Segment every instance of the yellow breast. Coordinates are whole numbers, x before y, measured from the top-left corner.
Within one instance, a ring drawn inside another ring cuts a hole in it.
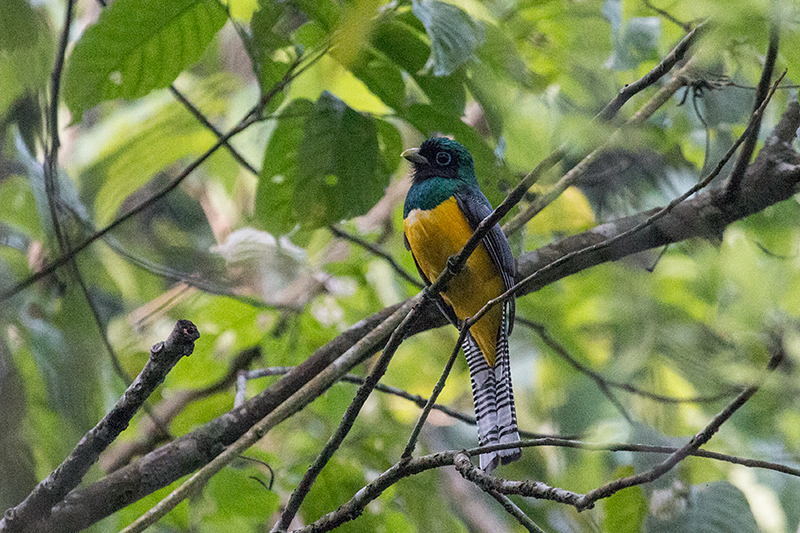
[[[432,283],[445,268],[448,258],[459,252],[474,232],[453,197],[431,210],[413,209],[404,220],[404,231],[412,252],[420,268]],[[487,302],[503,293],[505,289],[501,273],[490,257],[485,247],[481,243],[467,261],[465,268],[450,281],[442,297],[454,310],[457,317],[462,320],[476,314]],[[493,308],[470,329],[472,334],[490,366],[494,366],[498,332],[502,322],[502,305]]]

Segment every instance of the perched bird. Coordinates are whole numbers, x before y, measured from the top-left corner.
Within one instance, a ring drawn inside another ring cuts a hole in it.
[[[418,271],[426,284],[431,284],[445,268],[448,258],[461,250],[482,220],[492,212],[492,206],[480,189],[475,173],[473,158],[467,149],[457,142],[446,138],[436,137],[426,140],[420,147],[406,150],[402,155],[413,164],[413,181],[404,204],[404,231],[406,248],[412,252]],[[494,307],[472,326],[462,346],[469,365],[480,446],[519,441],[510,370],[508,335],[513,327],[515,307],[513,299],[507,299],[504,305]],[[514,284],[514,260],[507,240],[499,225],[495,224],[469,258],[464,269],[450,280],[437,303],[447,318],[456,326],[473,316],[490,300],[500,295]],[[506,464],[519,458],[521,454],[519,447],[480,455],[480,467],[489,473],[500,463]]]

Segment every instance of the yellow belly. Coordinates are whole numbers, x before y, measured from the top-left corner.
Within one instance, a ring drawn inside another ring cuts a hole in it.
[[[428,279],[433,282],[445,268],[449,257],[459,252],[474,232],[453,197],[431,210],[413,209],[404,220],[404,231],[415,259]],[[484,245],[480,244],[468,259],[464,270],[451,280],[442,296],[445,301],[452,306],[457,317],[462,320],[475,315],[487,302],[503,293],[505,289],[501,273],[490,257]],[[502,305],[494,307],[476,323],[470,330],[489,365],[494,366],[496,355],[496,341],[502,321]]]

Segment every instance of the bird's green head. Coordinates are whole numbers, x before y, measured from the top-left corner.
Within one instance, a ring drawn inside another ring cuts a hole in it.
[[[409,149],[403,152],[402,156],[411,162],[413,166],[413,183],[420,183],[431,178],[441,178],[457,180],[470,184],[478,185],[475,175],[473,158],[467,149],[459,143],[451,139],[440,137],[435,137],[424,141],[420,147]]]

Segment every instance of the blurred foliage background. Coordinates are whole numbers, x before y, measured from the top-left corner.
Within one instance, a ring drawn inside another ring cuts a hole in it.
[[[624,215],[665,204],[700,179],[746,127],[767,44],[770,19],[780,22],[778,70],[789,69],[784,84],[800,83],[800,14],[791,0],[652,0],[462,0],[458,1],[296,0],[113,0],[79,0],[74,10],[58,111],[60,142],[57,194],[61,229],[73,247],[186,175],[178,187],[114,228],[52,275],[4,299],[0,308],[0,506],[14,506],[66,456],[82,435],[110,408],[147,359],[150,345],[165,338],[178,318],[192,319],[202,334],[192,357],[180,363],[149,403],[155,413],[187,391],[202,390],[225,376],[240,353],[252,353],[247,368],[296,365],[356,321],[418,292],[380,257],[331,233],[330,224],[379,245],[412,274],[414,262],[403,246],[401,215],[409,168],[398,154],[436,132],[453,136],[473,153],[481,187],[495,206],[541,160],[564,142],[568,156],[530,192],[541,191],[608,137],[615,125],[592,120],[623,86],[643,76],[685,36],[688,27],[708,18],[711,26],[694,48],[693,86],[678,92],[645,124],[621,137],[597,159],[587,176],[510,238],[516,255]],[[722,400],[669,403],[613,389],[622,411],[591,381],[546,345],[534,330],[518,323],[510,342],[520,427],[536,433],[576,436],[587,441],[681,445],[762,370],[775,331],[791,359],[711,442],[710,450],[797,466],[800,455],[800,329],[800,206],[793,198],[730,226],[719,241],[692,240],[575,275],[517,300],[518,316],[539,322],[572,356],[607,379],[673,398],[722,396]],[[56,238],[42,170],[50,79],[67,7],[63,0],[4,0],[0,22],[0,293],[6,291],[67,252]],[[514,499],[545,531],[736,531],[795,532],[800,522],[800,480],[792,476],[694,457],[652,484],[623,491],[584,513],[552,502]],[[269,471],[253,462],[236,463],[152,529],[158,531],[265,531],[343,415],[356,387],[344,382],[270,433],[248,452],[274,470],[272,490]],[[522,531],[521,527],[492,500],[448,468],[401,480],[341,531]],[[347,440],[321,475],[298,516],[305,524],[334,509],[398,459],[420,409],[400,397],[374,393]],[[501,476],[585,491],[653,464],[660,456],[541,447],[526,449],[522,460],[498,471]],[[159,431],[143,412],[88,476],[96,481],[146,434],[161,440],[186,433],[233,407],[233,387],[198,395]],[[427,397],[456,339],[456,329],[443,327],[405,341],[383,382]],[[475,446],[475,429],[435,411],[423,433],[423,452]],[[472,409],[466,364],[459,360],[440,401],[468,414]],[[161,490],[97,524],[93,531],[117,531],[167,494]],[[763,139],[797,93],[797,87],[778,91],[761,127]],[[629,101],[617,119],[628,118],[658,87]],[[232,127],[242,130],[212,154],[205,154]],[[278,378],[249,381],[250,396]]]

